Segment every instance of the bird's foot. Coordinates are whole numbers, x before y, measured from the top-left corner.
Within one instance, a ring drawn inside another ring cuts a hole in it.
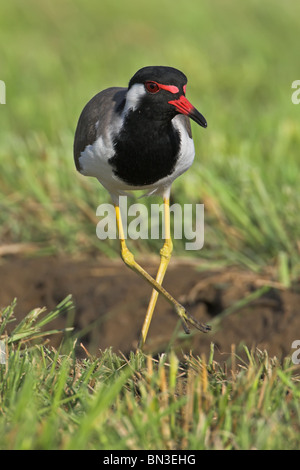
[[[188,323],[189,323],[199,330],[205,333],[210,332],[211,328],[208,324],[204,324],[200,322],[193,317],[187,312],[183,306],[179,305],[176,308],[176,312],[180,317],[182,321],[183,328],[186,334],[190,334],[190,330],[188,327]]]

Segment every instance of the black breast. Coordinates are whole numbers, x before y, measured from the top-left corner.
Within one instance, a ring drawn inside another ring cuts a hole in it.
[[[135,186],[139,186],[150,185],[173,173],[178,157],[180,146],[180,134],[173,126],[171,122],[165,123],[158,121],[150,121],[140,116],[137,121],[136,116],[134,111],[127,118],[124,126],[114,143],[115,155],[109,161],[116,176],[128,184]]]

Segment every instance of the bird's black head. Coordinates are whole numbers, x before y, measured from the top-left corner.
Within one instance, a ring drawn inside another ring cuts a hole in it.
[[[176,114],[180,113],[188,116],[203,127],[207,126],[206,120],[185,97],[186,90],[187,78],[182,72],[172,67],[160,66],[149,66],[138,70],[129,82],[125,108],[135,110],[152,120],[160,120],[164,121],[173,119]]]
[[[155,81],[162,84],[167,85],[172,85],[183,88],[182,87],[187,84],[187,77],[180,71],[174,68],[165,66],[147,66],[137,71],[131,79],[129,83],[129,89],[133,84],[138,83],[143,84],[148,81]]]

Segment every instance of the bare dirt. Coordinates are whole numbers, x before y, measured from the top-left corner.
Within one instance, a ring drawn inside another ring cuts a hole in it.
[[[87,329],[81,340],[90,353],[96,354],[108,347],[127,354],[136,347],[147,306],[151,293],[151,287],[119,261],[113,261],[101,258],[78,260],[50,257],[26,258],[10,257],[0,261],[0,308],[7,306],[16,296],[17,302],[16,317],[20,319],[33,308],[46,306],[49,311],[71,292],[75,303],[74,324],[76,331]],[[192,335],[185,335],[179,327],[180,337],[176,339],[174,345],[180,354],[192,351],[195,356],[204,353],[208,356],[211,342],[215,343],[215,359],[223,361],[230,355],[231,345],[245,344],[249,347],[259,347],[280,358],[292,354],[291,346],[293,341],[300,338],[300,285],[296,284],[291,289],[284,289],[273,280],[271,275],[259,275],[233,267],[220,270],[201,272],[198,264],[189,261],[173,259],[170,264],[163,285],[171,294],[185,305],[190,313],[201,322],[211,323],[213,327],[209,334],[204,334],[192,328]],[[146,352],[158,353],[165,351],[178,323],[178,318],[172,308],[163,298],[159,298],[145,348]],[[264,285],[271,286],[268,291],[243,306],[239,304],[241,300],[260,292]],[[155,277],[158,260],[152,261],[143,261],[143,265]],[[61,318],[51,326],[61,328],[65,326],[67,318]],[[218,324],[215,319],[226,310],[227,314]],[[58,336],[54,341],[55,346],[59,340]]]

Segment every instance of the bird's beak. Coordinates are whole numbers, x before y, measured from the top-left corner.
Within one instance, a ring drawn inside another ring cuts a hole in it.
[[[205,128],[207,127],[207,123],[205,118],[204,117],[186,98],[182,95],[179,99],[171,101],[168,103],[174,105],[177,110],[182,114],[186,115],[196,122],[196,123]]]

